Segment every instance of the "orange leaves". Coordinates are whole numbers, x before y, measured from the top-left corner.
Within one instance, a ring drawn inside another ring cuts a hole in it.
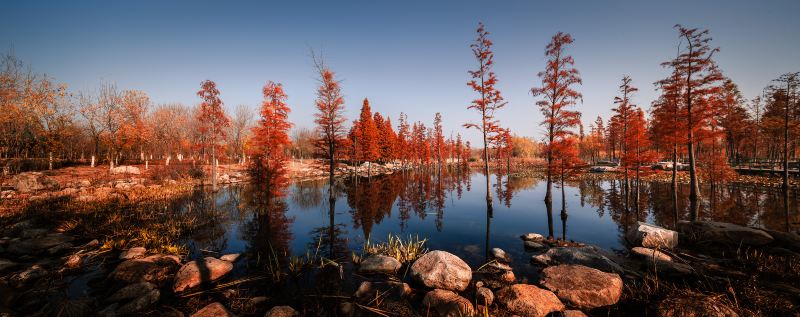
[[[253,134],[250,151],[254,158],[251,162],[251,174],[260,181],[269,183],[271,188],[280,188],[288,182],[285,173],[286,148],[291,144],[288,133],[292,125],[288,120],[290,109],[286,103],[287,96],[283,90],[282,85],[269,81],[263,88],[264,99],[260,111],[260,118],[257,126],[253,128]]]
[[[226,116],[222,107],[223,103],[219,96],[220,93],[214,82],[210,80],[206,80],[201,83],[201,89],[196,93],[202,100],[199,106],[197,117],[199,124],[199,131],[202,136],[200,141],[202,148],[209,147],[213,149],[219,146],[218,142],[222,140],[226,135],[226,128],[231,124],[227,116]]]
[[[495,125],[494,112],[506,105],[500,92],[495,87],[497,80],[495,73],[492,71],[493,59],[493,53],[491,49],[492,43],[487,37],[489,33],[485,31],[484,25],[481,22],[477,30],[478,36],[475,42],[470,45],[474,56],[478,63],[478,69],[468,72],[473,79],[466,84],[481,96],[472,101],[468,108],[478,111],[481,115],[481,124],[469,123],[463,125],[467,128],[475,128],[487,134],[492,132],[492,126]]]
[[[317,64],[320,77],[320,85],[317,90],[317,98],[315,102],[318,111],[315,115],[315,121],[319,135],[317,144],[320,153],[329,159],[331,166],[332,166],[336,151],[343,139],[345,119],[343,115],[344,107],[344,100],[339,82],[335,80],[333,72],[321,64]]]

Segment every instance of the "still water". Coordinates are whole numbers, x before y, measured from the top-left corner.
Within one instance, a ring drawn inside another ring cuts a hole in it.
[[[427,248],[445,250],[460,256],[474,268],[485,262],[488,248],[498,247],[513,255],[515,269],[523,273],[532,270],[519,235],[534,232],[596,245],[613,251],[625,252],[624,231],[638,220],[673,228],[675,221],[669,183],[654,182],[641,184],[637,216],[635,193],[631,193],[626,213],[625,195],[620,181],[589,175],[565,185],[564,191],[566,213],[562,213],[561,187],[554,183],[552,212],[550,218],[544,201],[546,181],[533,177],[520,177],[490,174],[494,211],[487,217],[485,175],[474,172],[444,172],[440,174],[406,173],[340,180],[334,188],[336,199],[331,212],[328,196],[329,187],[326,181],[309,181],[293,183],[283,190],[281,198],[265,199],[264,189],[249,185],[226,187],[214,193],[201,188],[190,196],[175,202],[175,210],[194,213],[209,223],[187,240],[193,258],[230,253],[244,253],[252,258],[272,254],[285,256],[319,252],[328,258],[349,260],[352,252],[359,253],[365,240],[385,241],[389,234],[427,238]],[[726,185],[703,189],[703,207],[699,218],[783,230],[788,222],[793,231],[798,228],[798,199],[796,191],[790,194],[790,210],[788,218],[782,208],[782,196],[778,189],[745,185]],[[688,219],[688,186],[679,191],[679,219]]]

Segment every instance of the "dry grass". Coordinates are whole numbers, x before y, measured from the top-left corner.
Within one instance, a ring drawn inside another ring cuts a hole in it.
[[[353,255],[354,263],[359,263],[363,255],[382,255],[392,257],[403,263],[408,263],[412,262],[429,251],[425,246],[428,238],[420,239],[419,236],[409,236],[405,238],[395,235],[390,234],[385,242],[372,243],[368,240],[364,243],[362,256]]]

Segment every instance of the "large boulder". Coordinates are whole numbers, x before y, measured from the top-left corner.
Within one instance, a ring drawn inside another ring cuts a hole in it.
[[[127,260],[128,259],[143,258],[146,252],[146,248],[142,247],[134,247],[129,249],[122,252],[119,257],[121,259]]]
[[[139,297],[119,307],[116,311],[116,315],[123,316],[127,316],[133,313],[144,310],[153,304],[157,302],[160,298],[160,291],[157,289],[153,289],[146,294]]]
[[[539,288],[533,285],[523,284],[516,284],[502,289],[496,293],[496,300],[511,313],[522,316],[533,317],[543,317],[553,312],[562,311],[565,307],[555,294],[550,291]]]
[[[203,283],[213,282],[227,275],[233,268],[233,264],[229,262],[210,257],[207,257],[203,259],[189,262],[180,268],[175,277],[175,283],[172,290],[179,292],[199,286]]]
[[[289,306],[275,306],[265,313],[264,317],[295,317],[299,315],[297,311],[291,307]]]
[[[642,247],[635,247],[631,249],[631,254],[635,255],[644,259],[647,261],[653,261],[657,260],[664,261],[672,261],[672,258],[668,255],[660,251],[654,249]]]
[[[152,283],[146,282],[141,282],[139,283],[130,284],[120,289],[107,298],[106,297],[106,301],[111,302],[116,302],[124,300],[129,299],[140,297],[148,294],[156,288]]]
[[[59,233],[53,233],[40,237],[26,240],[16,241],[11,241],[8,246],[7,251],[11,253],[23,255],[21,254],[35,255],[43,252],[47,250],[67,243],[73,240],[72,237]]]
[[[766,232],[774,238],[774,245],[783,248],[788,249],[795,252],[800,252],[800,234],[792,232],[785,232],[773,230],[764,229],[765,233]]]
[[[427,287],[431,288],[455,291],[462,291],[466,289],[472,278],[472,270],[462,259],[448,252],[436,250],[426,253],[415,261],[410,268],[411,277],[418,282]]]
[[[191,315],[190,317],[235,317],[236,315],[226,309],[222,304],[218,302],[214,302],[204,307]]]
[[[542,254],[533,256],[531,259],[532,262],[545,266],[564,264],[575,264],[582,265],[597,269],[606,272],[620,273],[624,271],[621,266],[600,253],[596,248],[589,246],[581,247],[559,247],[551,248]]]
[[[127,260],[118,265],[115,269],[109,276],[111,279],[130,284],[141,282],[149,282],[158,285],[162,285],[171,278],[178,268],[180,264],[180,260],[176,256],[162,255],[154,255],[139,259],[135,259]]]
[[[581,309],[591,309],[616,304],[619,300],[622,293],[623,282],[619,275],[615,273],[608,273],[595,269],[580,265],[560,265],[556,266],[548,267],[543,270],[539,284],[555,293],[560,300],[569,306]]]
[[[132,174],[136,175],[140,174],[140,170],[138,167],[130,166],[119,166],[111,169],[110,170],[112,174]]]
[[[395,274],[399,270],[402,265],[398,260],[392,257],[381,255],[371,255],[362,261],[359,266],[358,272],[364,274]]]
[[[706,296],[701,294],[691,293],[687,293],[670,296],[662,301],[658,306],[658,317],[738,317],[738,313],[729,306],[721,301],[715,296]]]
[[[681,233],[686,235],[691,239],[704,242],[710,241],[735,246],[743,245],[756,246],[760,246],[768,244],[775,239],[763,230],[741,226],[729,223],[705,221],[680,221],[678,224],[678,229]]]
[[[672,249],[678,246],[678,232],[642,222],[638,222],[627,234],[628,241],[635,246],[640,246],[650,248]]]
[[[423,316],[431,315],[432,316],[450,317],[467,316],[473,316],[475,313],[474,307],[470,301],[454,292],[446,290],[436,289],[426,293],[422,303]]]
[[[28,193],[41,190],[50,189],[56,189],[59,187],[59,183],[40,172],[26,172],[14,176],[11,181],[11,186],[17,191],[21,193]]]

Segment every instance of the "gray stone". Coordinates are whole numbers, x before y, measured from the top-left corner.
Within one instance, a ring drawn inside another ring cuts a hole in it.
[[[21,238],[25,239],[29,239],[42,237],[46,235],[48,231],[47,229],[37,228],[28,228],[30,229],[25,229],[22,231]]]
[[[791,232],[786,232],[778,231],[774,230],[764,229],[764,231],[771,235],[774,239],[773,244],[780,247],[796,252],[800,252],[800,234],[795,233]]]
[[[540,250],[545,248],[547,247],[543,244],[539,242],[531,241],[524,241],[524,246],[526,250]]]
[[[35,280],[47,275],[48,273],[41,265],[35,264],[23,271],[16,274],[11,277],[11,281],[19,285]]]
[[[596,308],[616,304],[620,299],[622,292],[623,283],[619,275],[615,273],[608,273],[588,267],[580,265],[559,265],[545,268],[542,272],[539,284],[555,293],[560,300],[571,307],[590,310]]]
[[[641,247],[635,247],[631,249],[632,254],[643,258],[648,261],[658,260],[665,261],[672,261],[672,258],[668,255],[660,251],[653,249]]]
[[[239,258],[241,254],[239,253],[234,253],[232,254],[227,254],[220,257],[220,261],[221,260],[233,263]]]
[[[586,266],[606,272],[611,272],[620,273],[624,271],[621,266],[600,253],[595,247],[588,246],[582,247],[555,247],[542,254],[533,256],[531,260],[535,263],[547,266],[563,264],[577,264]]]
[[[729,223],[705,221],[697,221],[693,222],[685,221],[678,222],[678,228],[681,233],[687,235],[690,239],[698,241],[711,241],[734,246],[744,245],[755,246],[762,246],[770,243],[775,239],[770,235],[762,230],[737,225]]]
[[[555,294],[550,291],[539,288],[533,285],[523,284],[516,284],[504,288],[496,293],[496,299],[499,304],[507,309],[510,313],[522,316],[531,317],[543,317],[553,312],[563,311],[564,306]]]
[[[21,255],[24,254],[34,255],[39,254],[51,248],[73,240],[73,238],[59,233],[54,233],[40,237],[26,240],[14,241],[10,242],[7,250],[8,252]]]
[[[415,261],[412,265],[410,271],[412,279],[427,287],[455,291],[462,291],[466,289],[472,278],[472,270],[462,259],[448,252],[436,250],[426,253]]]
[[[147,282],[141,282],[139,283],[130,284],[120,289],[107,298],[106,297],[106,301],[112,302],[116,302],[129,299],[141,297],[148,294],[155,289],[155,285]]]
[[[140,282],[150,282],[159,286],[171,278],[178,268],[180,263],[179,259],[175,256],[161,255],[153,255],[140,259],[135,259],[127,260],[118,265],[115,269],[109,276],[111,279],[130,284]]]
[[[50,189],[57,189],[59,185],[56,181],[46,176],[40,172],[26,172],[14,176],[11,180],[11,186],[17,191],[21,193],[28,193],[41,190]]]
[[[447,290],[435,289],[426,294],[422,302],[423,316],[428,315],[429,312],[433,316],[451,317],[464,316],[473,316],[475,312],[473,305],[470,301],[454,292]]]
[[[642,222],[638,222],[627,234],[628,241],[634,245],[649,248],[672,249],[678,246],[678,232]]]
[[[142,247],[134,247],[124,251],[119,255],[119,259],[126,259],[124,260],[130,259],[143,258],[146,252],[146,248]]]
[[[116,310],[116,314],[122,316],[131,314],[145,309],[149,307],[158,301],[160,297],[160,290],[154,289],[148,293],[129,302],[121,306]]]
[[[385,256],[381,255],[371,255],[362,261],[359,266],[358,272],[364,274],[395,274],[399,270],[402,265],[398,260],[392,257]]]
[[[544,240],[544,236],[540,235],[542,234],[534,233],[528,233],[526,234],[521,236],[521,239],[525,241],[540,242],[541,242]]]
[[[510,263],[512,260],[511,256],[506,252],[503,250],[499,248],[494,248],[491,250],[493,258],[498,261],[506,263]]]
[[[291,307],[289,306],[276,306],[267,311],[264,316],[266,317],[295,317],[299,315],[298,312]]]
[[[132,166],[119,166],[109,170],[113,174],[132,174],[136,175],[140,174],[140,170],[138,167]]]
[[[235,317],[236,315],[226,309],[222,304],[218,302],[214,302],[204,307],[191,315],[190,317]]]
[[[233,265],[229,262],[220,260],[212,257],[207,257],[201,260],[189,262],[179,269],[175,277],[175,283],[172,290],[179,292],[199,286],[203,283],[213,282],[227,275],[233,269]]]

